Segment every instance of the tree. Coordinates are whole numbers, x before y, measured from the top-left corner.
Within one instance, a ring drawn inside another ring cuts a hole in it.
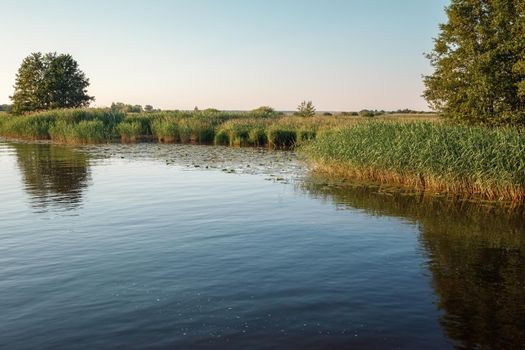
[[[153,112],[154,109],[152,105],[145,105],[144,107],[144,111],[147,112]]]
[[[127,104],[120,102],[112,102],[111,106],[111,110],[126,113],[140,113],[144,110],[143,109],[141,105],[135,105]]]
[[[377,114],[372,110],[364,109],[358,112],[359,116],[364,117],[373,117]]]
[[[130,107],[129,112],[132,113],[140,113],[144,110],[143,109],[141,105],[134,105]]]
[[[316,109],[315,108],[313,105],[312,101],[303,101],[298,107],[298,115],[305,117],[313,117],[315,114]]]
[[[68,54],[48,53],[44,55],[41,53],[33,53],[24,59],[20,67],[16,76],[15,89],[13,96],[10,97],[13,102],[13,113],[19,113],[58,108],[66,108],[87,107],[94,98],[87,95],[87,88],[89,85],[89,80],[79,68],[77,62]]]
[[[275,111],[272,107],[266,106],[261,106],[257,108],[252,110],[252,112],[260,113],[264,113],[269,114],[275,113]]]
[[[1,104],[0,107],[0,111],[5,112],[11,112],[12,110],[12,105],[6,104]]]
[[[427,56],[434,68],[433,74],[423,78],[426,88],[424,95],[432,108],[455,120],[486,124],[525,124],[525,2],[521,0],[453,0],[446,9],[448,23],[440,25],[440,34],[435,40],[434,50]]]
[[[127,105],[121,102],[112,102],[112,103],[110,107],[112,111],[117,112],[127,112],[128,110],[127,111],[128,106],[132,106],[131,105]]]

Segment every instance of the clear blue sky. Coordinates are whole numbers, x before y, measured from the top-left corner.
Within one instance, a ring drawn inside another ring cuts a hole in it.
[[[420,96],[423,90],[421,75],[432,71],[422,53],[430,51],[440,23],[445,21],[444,9],[449,0],[145,0],[141,1],[109,0],[70,1],[62,0],[0,0],[1,19],[0,24],[0,103],[7,103],[12,92],[16,72],[23,58],[35,51],[71,53],[90,80],[89,94],[96,96],[95,106],[106,106],[116,101],[138,104],[149,104],[166,109],[182,109],[214,107],[221,109],[250,109],[263,104],[279,109],[294,109],[301,100],[311,99],[319,110],[357,110],[365,108],[390,109],[406,108],[427,109],[426,103]]]

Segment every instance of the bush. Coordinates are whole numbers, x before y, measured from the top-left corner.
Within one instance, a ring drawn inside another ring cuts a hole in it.
[[[316,110],[314,106],[313,105],[312,101],[303,101],[298,107],[298,115],[304,117],[311,117],[315,116],[315,112]]]

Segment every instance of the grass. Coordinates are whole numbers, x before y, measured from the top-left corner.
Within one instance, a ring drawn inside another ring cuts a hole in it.
[[[321,133],[316,139],[302,147],[302,151],[317,170],[336,177],[351,178],[403,185],[427,192],[452,194],[467,198],[507,201],[522,204],[525,196],[525,134],[516,128],[492,128],[424,122],[397,123],[383,122],[358,123],[338,129]]]
[[[253,118],[232,119],[220,125],[214,138],[215,144],[234,146],[264,146],[268,144],[267,132],[266,130],[273,120],[266,118],[259,118],[251,117]]]
[[[140,122],[136,121],[129,122],[123,122],[117,125],[117,132],[120,134],[121,142],[125,143],[129,143],[136,142],[140,139],[143,134],[144,136],[143,126]]]
[[[144,141],[148,140],[152,138],[152,132],[151,119],[147,116],[143,115],[131,114],[127,114],[122,122],[116,125],[116,129],[117,133],[120,137],[121,142],[126,143],[131,143],[140,141]]]
[[[68,124],[67,122],[61,121],[56,122],[49,130],[49,134],[52,140],[56,142],[70,144],[80,144],[103,143],[111,139],[111,133],[101,120],[83,120],[73,124]]]
[[[179,131],[178,124],[174,121],[163,119],[157,119],[152,121],[151,126],[152,134],[158,142],[169,143],[173,143],[179,141]]]
[[[0,135],[15,138],[34,140],[50,140],[60,143],[76,144],[110,142],[122,142],[126,143],[155,140],[159,142],[171,143],[175,142],[186,143],[216,144],[234,146],[267,146],[280,149],[293,147],[311,139],[321,130],[353,124],[363,119],[339,116],[319,116],[308,118],[293,116],[286,116],[268,109],[261,109],[249,112],[224,112],[213,110],[186,112],[181,111],[150,113],[141,114],[137,113],[124,114],[105,109],[71,109],[42,112],[21,116],[4,115],[0,120]]]
[[[77,144],[107,142],[111,140],[116,136],[116,126],[124,120],[124,114],[103,109],[70,109],[68,110],[57,110],[20,116],[12,116],[14,115],[3,116],[0,121],[0,135],[15,138],[33,140],[50,140],[60,143],[79,143]]]
[[[463,197],[524,203],[525,194],[525,135],[521,130],[510,128],[489,128],[446,124],[434,115],[403,115],[389,114],[379,117],[367,118],[341,115],[305,117],[285,115],[266,108],[250,112],[225,112],[210,110],[186,112],[180,111],[137,114],[124,114],[105,109],[73,109],[49,111],[20,116],[2,115],[0,119],[0,136],[33,140],[47,139],[59,143],[74,144],[149,141],[212,144],[234,146],[263,146],[278,149],[286,149],[298,146],[317,170],[335,176],[408,186],[425,192],[455,194]]]

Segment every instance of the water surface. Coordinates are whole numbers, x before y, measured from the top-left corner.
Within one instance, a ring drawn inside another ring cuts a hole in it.
[[[518,348],[525,343],[525,229],[522,216],[464,203],[460,205],[356,184],[339,184],[310,176],[293,153],[190,145],[109,145],[74,148],[39,144],[0,142],[0,311],[0,348],[25,349],[92,348],[293,349],[383,349]]]

